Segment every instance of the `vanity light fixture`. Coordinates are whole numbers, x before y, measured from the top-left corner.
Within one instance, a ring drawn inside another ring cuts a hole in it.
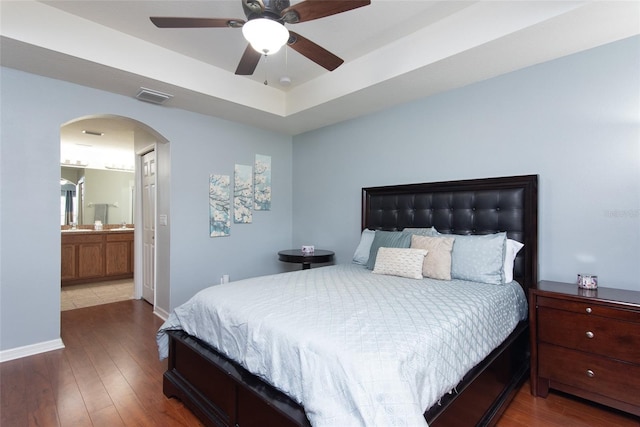
[[[128,165],[123,165],[119,166],[115,165],[111,164],[113,165],[106,165],[104,166],[106,169],[113,170],[130,172],[134,172],[135,170],[136,169],[132,166]]]
[[[61,161],[61,166],[70,167],[78,167],[83,168],[89,165],[87,164],[89,163],[79,160],[72,161],[68,159],[63,160],[65,161]]]

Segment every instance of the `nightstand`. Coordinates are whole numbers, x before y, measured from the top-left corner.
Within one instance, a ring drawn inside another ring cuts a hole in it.
[[[279,260],[285,262],[302,264],[302,269],[310,269],[311,263],[327,263],[332,261],[334,257],[334,252],[328,250],[316,249],[313,253],[305,254],[299,249],[292,249],[288,250],[283,250],[278,252]]]
[[[568,393],[640,416],[640,292],[601,287],[596,290],[586,290],[578,288],[577,284],[543,281],[530,291],[529,307],[531,336],[531,392],[534,396],[547,397],[550,388]]]

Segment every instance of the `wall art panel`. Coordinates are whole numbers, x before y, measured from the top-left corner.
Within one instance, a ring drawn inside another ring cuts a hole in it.
[[[209,197],[210,217],[209,221],[210,225],[210,237],[230,236],[230,175],[223,175],[211,174],[209,181]]]
[[[252,166],[236,164],[234,170],[235,183],[234,188],[234,223],[252,223],[253,193],[253,170]]]
[[[254,210],[259,211],[267,211],[271,209],[271,156],[256,154],[254,168]]]

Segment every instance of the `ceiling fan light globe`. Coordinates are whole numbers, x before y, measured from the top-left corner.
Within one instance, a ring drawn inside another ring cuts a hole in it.
[[[289,38],[289,32],[283,25],[273,20],[265,18],[256,18],[245,23],[242,28],[243,35],[253,48],[260,53],[266,55],[270,55],[276,53],[280,48],[286,44]]]

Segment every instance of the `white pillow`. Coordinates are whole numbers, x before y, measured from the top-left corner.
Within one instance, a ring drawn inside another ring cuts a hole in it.
[[[360,241],[357,247],[353,257],[353,263],[364,265],[366,265],[369,258],[370,250],[375,234],[375,230],[364,229],[362,232]]]
[[[509,283],[513,281],[513,275],[514,263],[516,256],[519,251],[524,245],[520,242],[510,239],[506,239],[505,252],[503,266],[504,271],[505,283]]]
[[[378,251],[373,271],[374,274],[380,274],[391,275],[416,279],[422,279],[422,269],[424,260],[428,250],[420,249],[380,247]]]

